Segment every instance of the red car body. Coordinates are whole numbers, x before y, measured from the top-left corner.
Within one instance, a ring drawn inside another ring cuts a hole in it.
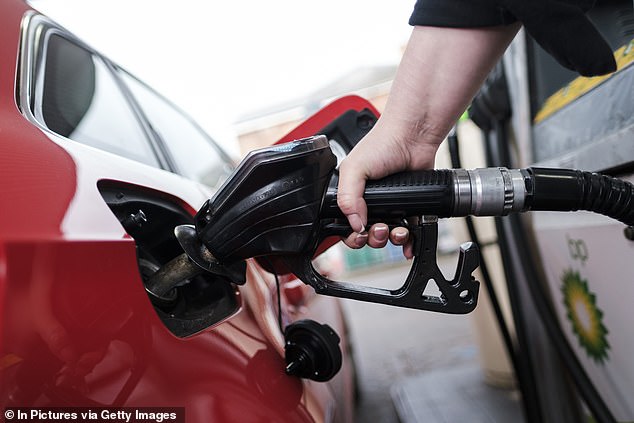
[[[2,5],[0,32],[0,186],[0,310],[1,326],[0,349],[1,407],[185,407],[186,422],[266,422],[351,421],[353,416],[354,377],[348,349],[344,317],[336,299],[315,296],[310,289],[289,277],[282,279],[282,320],[285,324],[308,317],[331,325],[341,335],[344,360],[342,372],[325,384],[284,375],[283,336],[278,325],[275,279],[255,262],[249,262],[245,286],[231,286],[230,295],[235,295],[236,307],[216,322],[179,337],[160,318],[145,291],[139,264],[140,246],[108,204],[105,191],[117,198],[133,193],[192,216],[213,191],[210,187],[159,167],[149,166],[69,139],[54,132],[35,117],[29,102],[29,67],[35,65],[27,52],[26,27],[42,17],[20,1],[6,0]],[[312,135],[346,110],[370,106],[358,97],[337,102],[293,132],[291,138]],[[48,22],[61,36],[78,43],[70,34]],[[159,219],[155,227],[169,232],[174,228]]]

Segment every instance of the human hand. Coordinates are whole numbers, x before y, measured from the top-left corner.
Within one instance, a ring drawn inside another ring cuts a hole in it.
[[[389,97],[383,114],[372,129],[359,143],[342,162],[339,169],[338,206],[347,217],[354,232],[344,242],[352,248],[359,248],[366,244],[375,247],[384,246],[388,238],[398,245],[407,245],[408,234],[404,228],[395,228],[389,235],[386,226],[374,226],[367,232],[367,207],[362,197],[367,179],[378,179],[400,171],[419,170],[433,167],[434,158],[439,145],[456,121],[466,108],[484,79],[519,29],[519,24],[505,26],[477,28],[450,28],[418,26],[414,28],[391,88]],[[411,247],[405,249],[405,256],[411,256]]]
[[[367,207],[363,197],[366,181],[380,178],[400,171],[422,169],[433,167],[435,153],[443,137],[428,134],[425,138],[426,142],[416,142],[413,133],[403,132],[398,129],[407,127],[400,122],[391,122],[390,119],[381,118],[373,128],[342,162],[339,169],[338,206],[347,217],[354,232],[344,241],[350,248],[360,248],[367,244],[375,248],[383,248],[389,240],[395,245],[404,245],[404,256],[411,258],[413,254],[408,231],[405,227],[394,228],[390,231],[388,226],[382,223],[376,224],[367,230]]]

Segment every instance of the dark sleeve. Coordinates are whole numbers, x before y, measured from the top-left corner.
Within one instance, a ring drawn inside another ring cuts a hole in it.
[[[417,0],[412,14],[409,20],[409,24],[415,26],[464,27],[480,27],[504,25],[512,23],[518,20],[505,9],[497,5],[495,0]]]
[[[507,25],[519,20],[522,22],[527,32],[549,53],[562,65],[585,76],[594,76],[616,71],[616,64],[610,47],[584,13],[593,6],[595,0],[417,0],[414,10],[408,22],[412,25],[465,28]]]

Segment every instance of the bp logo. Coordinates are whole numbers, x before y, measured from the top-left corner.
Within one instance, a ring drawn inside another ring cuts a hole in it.
[[[567,270],[562,277],[563,286],[562,290],[568,318],[572,325],[573,330],[580,344],[591,358],[597,363],[603,363],[607,356],[610,347],[606,338],[608,331],[602,322],[603,312],[597,307],[595,295],[589,291],[587,281],[581,277],[578,271]]]

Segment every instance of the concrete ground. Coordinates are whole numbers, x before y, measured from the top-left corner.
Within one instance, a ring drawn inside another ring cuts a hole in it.
[[[422,415],[426,421],[452,421],[452,416],[445,415],[430,416],[429,408],[453,409],[461,414],[470,413],[469,409],[459,409],[462,405],[434,403],[434,397],[450,399],[455,384],[467,383],[474,384],[475,388],[460,387],[472,397],[467,400],[476,404],[478,408],[487,409],[486,402],[491,402],[492,408],[500,408],[500,404],[495,405],[481,394],[488,389],[482,381],[478,361],[478,350],[473,331],[473,325],[468,316],[442,314],[346,300],[343,306],[348,316],[359,380],[361,398],[355,421],[383,423],[419,421]],[[401,286],[409,270],[409,265],[398,265],[385,268],[368,270],[345,275],[342,280],[378,287],[395,288]],[[456,263],[456,256],[444,256],[439,259],[439,266],[446,276],[453,275]],[[504,392],[502,402],[510,404],[510,414],[520,417],[516,398],[509,403]],[[468,421],[506,421],[495,418],[476,418]],[[448,392],[445,397],[440,391],[440,387]]]

